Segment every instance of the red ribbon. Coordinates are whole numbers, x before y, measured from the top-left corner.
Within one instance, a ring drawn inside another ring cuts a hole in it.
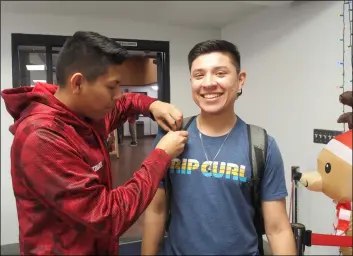
[[[311,238],[311,245],[324,246],[329,246],[348,247],[353,247],[352,236],[340,236],[336,235],[320,234],[312,233]]]
[[[352,210],[351,207],[351,202],[339,202],[341,203],[337,203],[336,208],[337,211],[342,208],[348,210]]]

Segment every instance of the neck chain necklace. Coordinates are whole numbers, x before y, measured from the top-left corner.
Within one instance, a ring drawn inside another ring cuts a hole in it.
[[[232,131],[234,127],[234,124],[228,133],[226,137],[222,143],[215,156],[212,161],[209,161],[206,151],[205,147],[204,146],[201,132],[199,130],[199,136],[202,146],[203,151],[206,159],[208,163],[207,167],[206,168],[207,172],[211,172],[212,171],[213,163],[220,152],[223,146],[227,140]]]

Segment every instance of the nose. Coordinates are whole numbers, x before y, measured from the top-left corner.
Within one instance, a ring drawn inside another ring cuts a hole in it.
[[[118,89],[112,98],[114,101],[118,100],[122,95],[121,91],[122,90]]]
[[[202,86],[207,87],[215,86],[217,83],[215,78],[210,74],[209,74],[205,76],[203,81],[202,82]]]
[[[300,176],[299,182],[303,185],[309,190],[318,192],[322,192],[323,185],[322,182],[322,177],[319,172],[315,171],[312,172],[302,173]],[[298,176],[297,178],[299,178]]]

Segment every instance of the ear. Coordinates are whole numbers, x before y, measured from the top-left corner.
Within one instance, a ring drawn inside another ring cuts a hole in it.
[[[348,128],[351,129],[353,128],[353,113],[351,112],[347,112],[345,113],[340,115],[340,116],[337,121],[337,123],[346,123],[348,124]]]
[[[72,75],[69,82],[70,82],[70,87],[74,95],[75,94],[79,94],[82,89],[82,85],[84,81],[84,77],[83,77],[82,73],[76,73]]]
[[[351,91],[347,91],[343,93],[339,96],[339,98],[340,102],[345,105],[347,105],[351,107],[353,107],[353,92]]]
[[[245,85],[246,79],[246,72],[244,71],[240,71],[238,75],[239,87],[238,89],[239,91],[242,90],[244,85]]]

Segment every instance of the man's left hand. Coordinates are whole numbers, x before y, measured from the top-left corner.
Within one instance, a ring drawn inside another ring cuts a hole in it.
[[[156,101],[151,104],[149,109],[159,126],[167,132],[171,131],[176,131],[180,129],[182,125],[183,117],[183,116],[182,112],[173,105],[171,104],[160,101]]]

